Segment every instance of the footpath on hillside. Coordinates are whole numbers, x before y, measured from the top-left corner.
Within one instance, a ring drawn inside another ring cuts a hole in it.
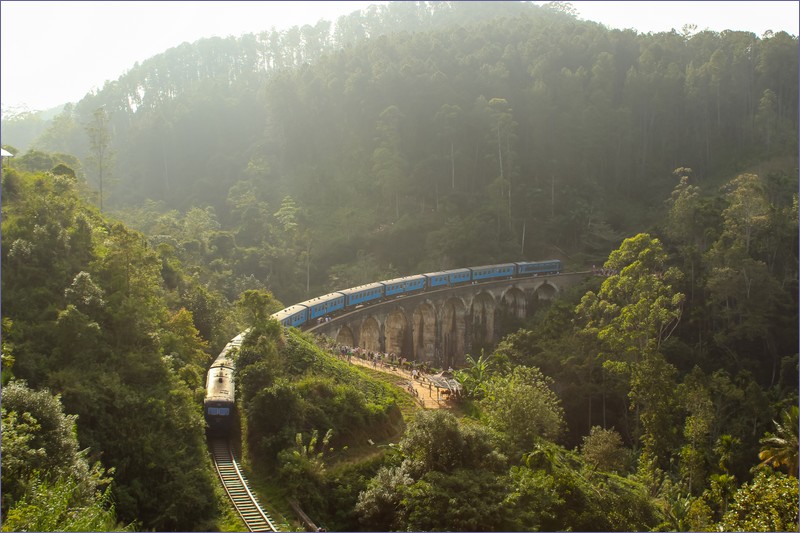
[[[372,362],[354,356],[344,360],[349,360],[349,363],[364,367],[372,370],[406,378],[406,385],[404,389],[407,393],[415,397],[421,406],[427,409],[448,409],[452,407],[452,401],[445,395],[441,394],[440,389],[435,386],[432,381],[422,374],[417,380],[413,379],[411,372],[401,369]]]

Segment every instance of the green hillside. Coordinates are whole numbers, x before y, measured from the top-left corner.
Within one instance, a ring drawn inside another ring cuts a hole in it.
[[[2,168],[3,530],[210,530],[235,527],[205,449],[202,401],[208,363],[236,333],[253,328],[237,356],[237,392],[245,464],[284,517],[291,498],[328,530],[625,531],[797,530],[798,259],[798,39],[785,33],[758,35],[740,31],[639,34],[577,19],[568,4],[513,2],[393,2],[312,26],[183,44],[142,62],[54,116],[36,113],[3,118],[3,147],[14,154]],[[400,390],[327,354],[309,337],[265,319],[271,312],[321,294],[381,279],[463,266],[560,258],[567,271],[601,271],[552,302],[535,302],[526,320],[494,320],[505,335],[493,349],[471,354],[455,375],[466,391],[456,412],[411,411]]]

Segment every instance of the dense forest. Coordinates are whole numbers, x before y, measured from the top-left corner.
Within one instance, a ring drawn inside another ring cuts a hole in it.
[[[206,453],[202,403],[206,367],[227,341],[248,326],[251,331],[236,357],[244,461],[260,478],[271,479],[278,503],[294,499],[331,530],[797,530],[798,273],[798,38],[787,34],[696,31],[642,34],[579,20],[570,4],[533,5],[525,2],[393,2],[312,26],[183,44],[143,62],[55,115],[26,113],[2,119],[2,147],[13,154],[2,169],[3,530],[237,530]],[[278,327],[268,313],[327,291],[406,274],[496,262],[560,258],[569,270],[604,269],[523,321],[505,323],[496,349],[470,355],[457,374],[466,395],[456,413],[402,408],[402,392],[337,360],[324,341]],[[365,439],[385,443],[359,459]]]
[[[127,210],[126,221],[149,235],[161,235],[180,251],[202,255],[205,265],[221,258],[228,283],[266,283],[285,303],[297,302],[333,288],[369,281],[383,274],[403,274],[563,252],[587,264],[600,259],[627,234],[658,221],[663,199],[675,186],[674,168],[693,168],[697,180],[712,183],[770,157],[797,151],[797,38],[782,33],[760,37],[745,32],[636,34],[578,20],[567,11],[521,3],[397,3],[345,17],[332,32],[329,24],[182,45],[143,62],[55,117],[31,148],[78,156],[85,174],[110,210]],[[3,121],[5,144],[14,146],[13,118]]]

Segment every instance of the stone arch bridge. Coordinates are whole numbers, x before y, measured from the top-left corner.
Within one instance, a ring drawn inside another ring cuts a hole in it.
[[[493,347],[498,340],[498,321],[508,317],[523,319],[538,301],[555,299],[565,288],[576,284],[588,277],[591,272],[582,272],[500,280],[445,288],[397,298],[361,308],[338,316],[327,322],[311,327],[308,331],[331,337],[341,344],[360,347],[367,350],[392,353],[420,362],[430,362],[434,367],[443,368],[464,366],[466,354],[484,347]]]

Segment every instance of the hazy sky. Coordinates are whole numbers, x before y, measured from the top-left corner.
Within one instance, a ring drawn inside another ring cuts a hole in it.
[[[33,110],[46,109],[68,102],[76,102],[91,90],[102,87],[105,81],[117,79],[133,65],[182,43],[216,35],[223,37],[263,31],[274,27],[280,31],[295,25],[313,24],[322,18],[334,22],[338,17],[380,2],[356,1],[59,1],[4,0],[0,4],[0,103],[4,108],[23,107]],[[721,31],[727,29],[751,31],[760,36],[767,30],[782,31],[798,36],[799,5],[798,1],[572,1],[581,19],[598,21],[612,28],[631,28],[644,32],[679,30],[687,23],[697,24],[699,30]]]

